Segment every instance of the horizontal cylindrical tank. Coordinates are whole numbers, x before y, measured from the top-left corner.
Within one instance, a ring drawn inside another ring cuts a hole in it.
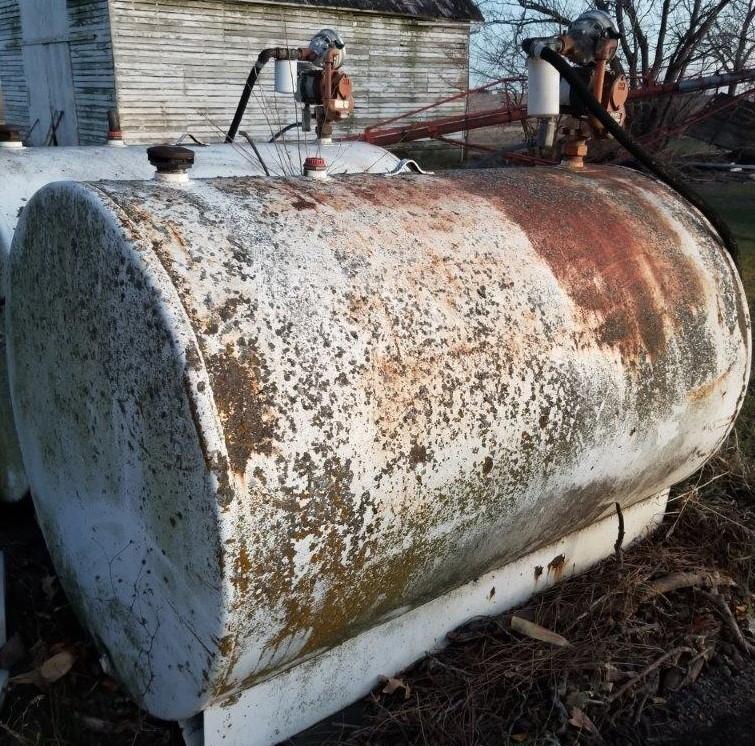
[[[110,148],[106,147],[65,147],[61,148],[25,148],[21,150],[0,149],[0,286],[0,501],[18,500],[26,493],[28,486],[17,441],[8,392],[4,347],[3,275],[11,240],[20,211],[35,191],[46,184],[63,179],[87,180],[110,179],[149,179],[155,170],[148,161],[145,147]],[[398,158],[384,149],[362,143],[338,143],[322,144],[302,139],[301,143],[290,140],[286,143],[257,143],[258,151],[272,175],[301,174],[304,160],[308,155],[321,155],[326,161],[329,173],[382,173],[392,170],[398,163]],[[240,142],[234,145],[192,146],[195,151],[195,165],[190,171],[191,178],[262,175],[264,171],[258,158],[246,143]]]
[[[65,589],[132,695],[149,711],[164,718],[186,718],[210,704],[594,521],[617,501],[626,508],[697,470],[729,432],[741,402],[749,369],[750,321],[737,271],[707,222],[668,189],[632,171],[613,168],[570,170],[537,168],[457,172],[435,176],[351,177],[328,180],[213,179],[179,187],[150,182],[49,185],[34,196],[20,220],[11,256],[8,310],[10,381],[20,440],[41,525]]]

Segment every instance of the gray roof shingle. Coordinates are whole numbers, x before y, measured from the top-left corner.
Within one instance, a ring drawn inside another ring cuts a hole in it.
[[[441,19],[474,22],[482,21],[483,17],[479,9],[473,0],[284,0],[296,4],[323,7],[339,8],[348,10],[367,11],[427,19]]]

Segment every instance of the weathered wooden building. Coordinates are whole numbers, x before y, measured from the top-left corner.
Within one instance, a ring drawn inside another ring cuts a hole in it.
[[[207,140],[220,140],[230,121],[247,74],[259,51],[267,46],[302,46],[323,26],[338,29],[347,42],[346,69],[354,81],[358,112],[343,129],[357,130],[466,87],[468,79],[470,26],[482,18],[472,0],[0,0],[0,84],[4,94],[6,119],[27,128],[33,145],[50,141],[54,124],[58,144],[95,144],[105,140],[107,109],[117,108],[127,139],[136,144],[171,140],[188,131]],[[274,93],[272,69],[264,73],[241,128],[259,138],[296,118],[295,101]],[[433,113],[448,114],[464,110],[463,98]]]

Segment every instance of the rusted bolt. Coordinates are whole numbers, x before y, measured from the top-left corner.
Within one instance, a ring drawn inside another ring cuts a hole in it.
[[[11,148],[19,148],[23,147],[22,139],[19,128],[11,124],[0,124],[0,147]]]
[[[327,178],[327,165],[324,158],[315,156],[310,156],[305,159],[304,166],[304,175],[311,178],[319,179],[323,179]]]
[[[194,152],[186,147],[171,145],[160,145],[147,148],[148,161],[156,167],[155,179],[176,183],[184,183],[188,181],[188,171],[194,164]]]

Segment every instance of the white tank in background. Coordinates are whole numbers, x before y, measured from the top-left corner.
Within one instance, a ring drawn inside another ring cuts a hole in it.
[[[25,495],[28,485],[17,441],[9,396],[5,355],[5,273],[12,238],[19,215],[29,198],[41,187],[52,182],[64,180],[148,180],[154,172],[154,166],[149,163],[145,146],[114,147],[110,146],[92,147],[23,148],[18,141],[6,141],[0,149],[0,501],[17,501]],[[196,155],[191,174],[192,178],[265,175],[265,169],[273,176],[290,176],[302,174],[306,158],[314,155],[323,158],[329,175],[356,173],[386,173],[396,168],[399,161],[393,154],[379,147],[357,142],[334,142],[325,144],[303,138],[273,143],[255,143],[256,153],[250,144],[239,140],[235,144],[189,145]]]

